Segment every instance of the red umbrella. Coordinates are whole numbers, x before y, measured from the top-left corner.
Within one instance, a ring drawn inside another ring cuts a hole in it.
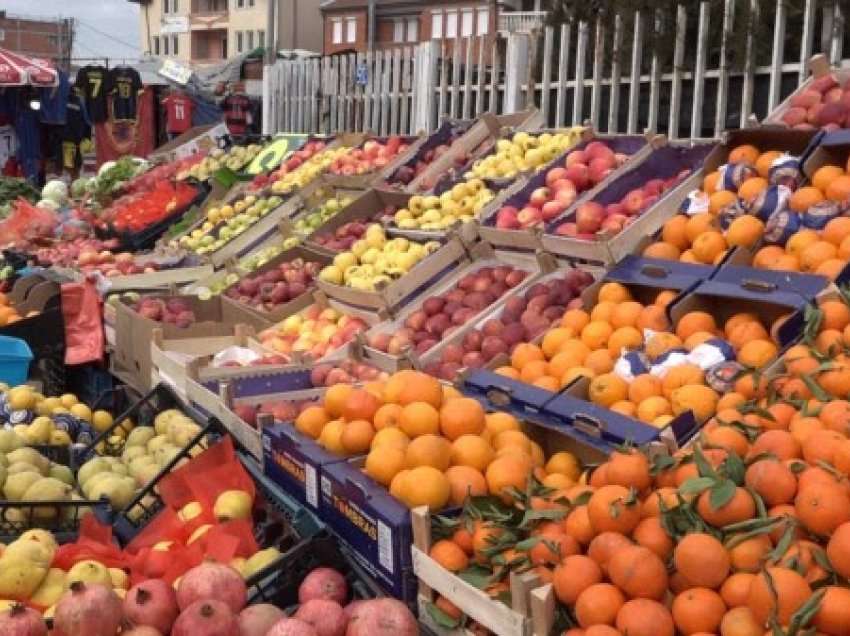
[[[49,87],[56,86],[58,82],[58,75],[56,71],[48,60],[23,56],[4,48],[0,48],[0,87],[29,85],[37,87]]]

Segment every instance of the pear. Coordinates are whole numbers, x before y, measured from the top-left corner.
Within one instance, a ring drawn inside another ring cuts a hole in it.
[[[11,556],[7,557],[4,552],[4,556],[0,558],[0,598],[29,599],[41,584],[47,574],[47,568],[35,564],[22,558]]]
[[[57,464],[52,464],[49,470],[49,477],[62,481],[70,486],[74,486],[74,478],[73,473],[68,466]]]
[[[41,479],[40,473],[29,471],[14,474],[7,476],[4,484],[3,491],[5,498],[11,501],[21,501],[24,494],[28,488]]]
[[[0,429],[0,453],[5,454],[16,450],[24,446],[25,441],[17,435],[14,431],[6,429]]]
[[[7,454],[7,459],[10,465],[19,462],[25,462],[37,467],[44,475],[48,471],[50,462],[36,450],[28,447],[22,447]]]
[[[50,546],[40,542],[31,540],[24,540],[18,539],[7,546],[3,553],[3,559],[18,559],[29,562],[33,566],[48,568],[54,556],[54,551]]]
[[[47,572],[45,577],[38,588],[29,600],[30,603],[39,607],[50,607],[56,604],[65,592],[65,583],[66,575],[65,571],[57,568],[50,568]]]
[[[105,458],[97,457],[86,462],[78,471],[77,478],[80,485],[84,487],[90,478],[99,473],[108,472],[111,470],[109,462]]]
[[[142,426],[133,429],[127,437],[126,446],[145,446],[149,440],[156,436],[156,432],[153,427],[146,426]]]
[[[108,588],[112,588],[112,580],[109,570],[102,564],[93,560],[84,560],[78,562],[69,570],[65,579],[65,585],[67,590],[75,582],[80,581],[84,583],[94,583],[106,586]]]
[[[68,500],[71,490],[71,486],[66,483],[54,478],[47,477],[39,480],[31,485],[26,491],[23,496],[23,501],[41,501],[45,502],[64,501]],[[40,506],[33,509],[33,518],[39,520],[49,520],[55,518],[58,512],[56,507],[48,506]]]

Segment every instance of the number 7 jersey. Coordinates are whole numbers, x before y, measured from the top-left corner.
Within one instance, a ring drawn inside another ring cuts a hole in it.
[[[76,78],[75,87],[79,95],[84,99],[87,113],[92,123],[100,123],[106,121],[108,117],[107,102],[107,87],[108,72],[103,66],[88,65],[79,70]]]

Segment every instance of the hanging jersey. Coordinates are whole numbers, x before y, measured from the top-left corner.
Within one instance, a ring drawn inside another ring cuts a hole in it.
[[[10,125],[0,125],[0,167],[5,166],[7,161],[12,157],[14,157],[17,151],[17,138],[14,126]]]
[[[101,123],[107,120],[108,116],[107,107],[108,77],[107,70],[101,66],[85,66],[78,71],[76,82],[77,91],[84,98],[87,111],[92,123]]]
[[[169,95],[163,102],[166,107],[166,130],[170,133],[182,133],[187,131],[192,125],[192,118],[193,104],[192,99],[184,95]]]
[[[231,134],[237,135],[241,135],[246,132],[251,105],[250,99],[244,95],[237,94],[226,97],[222,104],[226,123]]]
[[[143,87],[139,73],[135,69],[128,67],[117,67],[110,71],[108,77],[108,92],[112,96],[113,120],[135,120],[137,115],[138,94]]]
[[[78,100],[72,97],[68,102],[66,109],[66,124],[63,128],[63,140],[75,143],[79,143],[83,139],[90,136],[89,128],[85,120],[82,107]]]

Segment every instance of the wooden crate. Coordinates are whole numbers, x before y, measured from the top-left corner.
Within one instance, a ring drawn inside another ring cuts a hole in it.
[[[411,511],[413,538],[412,552],[414,571],[419,581],[420,608],[425,603],[434,601],[434,591],[447,598],[467,616],[473,619],[499,636],[548,636],[548,633],[539,633],[533,630],[532,611],[532,591],[541,586],[539,576],[533,573],[511,574],[510,583],[512,601],[510,607],[492,598],[485,592],[467,583],[451,572],[445,569],[428,555],[432,544],[430,515],[428,507],[419,507]],[[424,617],[428,615],[426,611],[419,614]],[[437,633],[448,633],[439,628]],[[455,633],[466,633],[458,629]]]

